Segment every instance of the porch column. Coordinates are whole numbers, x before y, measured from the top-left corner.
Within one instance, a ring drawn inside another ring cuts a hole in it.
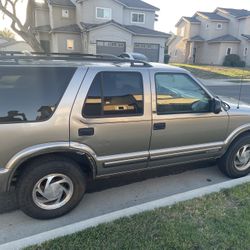
[[[188,58],[188,63],[191,64],[193,63],[193,59],[194,49],[194,42],[191,42],[190,44],[190,48]]]

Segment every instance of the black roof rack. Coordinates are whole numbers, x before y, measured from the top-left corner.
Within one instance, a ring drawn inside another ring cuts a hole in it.
[[[28,62],[37,61],[52,61],[50,60],[59,61],[70,61],[75,62],[73,61],[82,62],[88,61],[91,62],[109,62],[114,64],[117,65],[125,63],[130,63],[131,67],[151,67],[153,66],[148,63],[143,61],[138,60],[126,59],[117,57],[113,55],[105,54],[96,54],[98,55],[92,54],[70,53],[53,53],[31,52],[26,52],[6,51],[0,51],[0,64],[19,64],[21,60],[22,61]]]

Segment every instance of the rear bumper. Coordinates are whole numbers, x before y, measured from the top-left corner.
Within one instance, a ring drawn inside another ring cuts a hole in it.
[[[0,167],[0,193],[7,192],[8,188],[8,182],[10,175],[10,171]]]

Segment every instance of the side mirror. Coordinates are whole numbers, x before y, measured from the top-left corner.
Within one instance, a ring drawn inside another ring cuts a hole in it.
[[[222,104],[221,100],[220,100],[216,98],[215,97],[212,101],[212,112],[216,114],[219,114],[222,110]]]

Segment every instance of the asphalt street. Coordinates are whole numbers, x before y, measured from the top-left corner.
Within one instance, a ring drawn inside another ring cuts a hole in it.
[[[238,83],[237,85],[225,86],[207,86],[208,89],[216,95],[226,96],[228,97],[232,97],[238,100],[238,99],[240,95],[240,86]],[[241,97],[241,101],[243,101],[250,104],[250,85],[244,85],[242,86]]]

